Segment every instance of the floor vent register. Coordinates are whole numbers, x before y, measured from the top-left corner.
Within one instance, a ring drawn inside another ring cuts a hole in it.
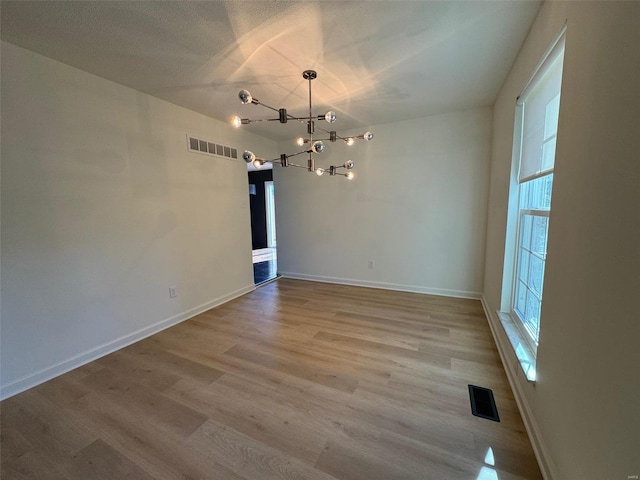
[[[500,421],[492,390],[490,389],[472,385],[468,385],[469,390],[472,414],[479,417],[498,422]]]

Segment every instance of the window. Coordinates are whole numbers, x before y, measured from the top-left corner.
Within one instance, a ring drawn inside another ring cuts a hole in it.
[[[544,273],[553,175],[553,173],[544,176],[524,183],[520,185],[519,226],[519,233],[517,249],[515,288],[513,310],[525,328],[526,332],[537,345],[539,334],[539,323],[542,299]]]
[[[559,110],[564,47],[563,36],[556,44],[538,69],[518,99],[516,107],[516,128],[514,139],[518,160],[518,206],[514,277],[511,295],[511,313],[523,336],[534,352],[538,346],[549,225]]]

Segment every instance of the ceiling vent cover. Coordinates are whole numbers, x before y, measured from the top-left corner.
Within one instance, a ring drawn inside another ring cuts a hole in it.
[[[187,135],[187,145],[188,151],[226,158],[236,159],[238,158],[237,149],[207,140],[200,139],[190,135]]]

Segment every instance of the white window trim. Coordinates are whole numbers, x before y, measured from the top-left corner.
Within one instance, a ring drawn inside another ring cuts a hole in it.
[[[516,290],[516,285],[518,281],[518,256],[519,250],[521,229],[520,227],[522,223],[520,217],[526,214],[537,216],[550,217],[550,209],[522,209],[518,208],[516,220],[517,228],[517,233],[515,241],[514,255],[512,260],[513,264],[511,288],[509,309],[508,313],[519,332],[519,339],[520,347],[525,349],[529,353],[527,361],[533,363],[533,371],[535,379],[535,361],[537,357],[537,345],[533,337],[520,317],[515,311],[514,306],[515,302],[514,297]],[[522,190],[521,185],[527,182],[544,176],[553,174],[553,170],[549,170],[542,174],[518,184],[518,205],[520,205],[520,195]],[[533,255],[540,257],[540,253],[528,251]],[[531,366],[527,366],[525,373],[530,370]],[[543,259],[546,263],[546,253]],[[533,294],[538,296],[536,292],[532,290]],[[540,300],[542,304],[542,298]]]
[[[520,203],[520,189],[519,168],[522,145],[522,124],[524,120],[520,100],[525,95],[541,68],[545,67],[558,47],[564,48],[566,28],[565,24],[543,56],[540,62],[536,66],[521,92],[516,99],[516,109],[514,119],[514,136],[512,153],[511,190],[516,188],[517,194],[510,194],[508,210],[502,292],[501,309],[496,313],[511,344],[517,359],[526,378],[531,384],[536,382],[536,368],[537,346],[529,333],[524,331],[525,327],[516,314],[512,311],[515,286],[517,279],[517,259],[520,231],[519,227]],[[523,180],[527,181],[553,173],[546,170]],[[542,211],[536,209],[536,214]],[[548,210],[545,216],[549,216]]]

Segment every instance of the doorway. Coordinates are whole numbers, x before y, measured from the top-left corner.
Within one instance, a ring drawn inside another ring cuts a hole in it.
[[[272,174],[271,170],[249,172],[249,184],[252,234],[252,252],[254,276],[254,284],[260,285],[277,277],[277,247],[275,213],[275,192]]]

